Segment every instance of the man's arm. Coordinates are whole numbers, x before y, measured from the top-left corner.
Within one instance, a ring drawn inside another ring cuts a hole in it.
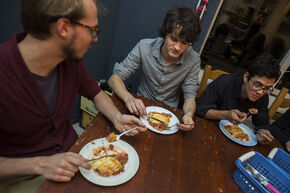
[[[228,120],[233,123],[235,124],[244,122],[246,119],[247,118],[246,113],[240,112],[240,111],[236,109],[230,110],[223,110],[209,109],[206,114],[205,117],[205,118],[209,119],[222,120]]]
[[[118,76],[114,74],[113,74],[109,80],[109,85],[114,92],[122,99],[120,100],[123,100],[130,113],[138,115],[145,115],[147,114],[145,105],[141,99],[137,99],[127,91],[126,87],[122,79]]]
[[[90,169],[90,164],[87,163],[87,160],[78,154],[70,152],[66,153],[62,153],[51,156],[47,156],[28,158],[10,158],[0,157],[0,177],[16,176],[31,175],[41,175],[47,179],[60,182],[69,182],[78,170],[78,167],[82,167],[86,169]]]
[[[192,130],[190,129],[194,128],[194,124],[193,119],[192,119],[195,112],[196,106],[195,98],[186,98],[184,101],[183,109],[184,115],[182,118],[183,122],[184,123],[177,126],[182,130]]]
[[[137,125],[139,126],[138,129],[140,131],[147,131],[146,127],[139,119],[134,116],[126,115],[120,113],[120,112],[113,103],[109,96],[102,91],[95,96],[93,100],[95,105],[97,109],[101,112],[113,123],[117,130],[121,132],[123,132]],[[133,130],[130,134],[131,135],[135,135],[139,132],[137,130]]]

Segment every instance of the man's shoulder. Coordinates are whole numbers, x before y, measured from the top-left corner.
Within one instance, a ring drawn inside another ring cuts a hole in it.
[[[9,47],[11,47],[13,42],[10,40],[7,41],[0,44],[0,56],[2,57],[3,56],[7,56],[8,51],[10,50]]]
[[[146,39],[141,39],[138,44],[142,46],[148,46],[152,47],[157,44],[159,44],[164,41],[163,40],[162,38],[144,38]]]
[[[230,82],[235,83],[236,80],[240,80],[241,78],[241,76],[236,74],[224,74],[220,76],[216,79],[213,81],[226,82]]]

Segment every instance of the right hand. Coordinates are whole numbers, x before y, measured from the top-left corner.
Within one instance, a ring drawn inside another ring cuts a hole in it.
[[[126,115],[125,114],[118,116],[115,123],[114,121],[114,125],[117,130],[122,133],[137,125],[138,125],[138,131],[137,129],[130,132],[125,135],[129,136],[133,136],[139,133],[139,131],[143,132],[147,130],[146,126],[141,122],[141,120],[132,115]]]
[[[142,100],[141,99],[137,99],[133,97],[125,101],[125,104],[127,108],[130,112],[132,114],[134,114],[142,116],[147,115],[146,108]]]
[[[47,157],[42,157],[42,159],[40,165],[40,174],[47,179],[59,182],[69,182],[78,170],[78,167],[82,167],[86,169],[90,169],[91,167],[89,163],[87,163],[87,160],[80,155],[72,152],[68,152],[64,153],[56,154],[55,155]]]
[[[227,120],[228,120],[234,124],[238,124],[244,122],[247,118],[247,117],[246,113],[240,112],[239,110],[235,109],[228,111],[227,116]]]

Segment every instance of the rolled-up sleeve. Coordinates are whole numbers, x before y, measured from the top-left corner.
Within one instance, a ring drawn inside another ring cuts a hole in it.
[[[113,74],[117,75],[118,76],[124,81],[128,78],[133,74],[134,74],[136,70],[140,67],[141,63],[141,58],[140,41],[131,51],[128,55],[124,60],[124,61],[120,63],[116,63],[113,70]]]
[[[191,70],[186,77],[182,85],[183,95],[184,93],[184,98],[196,98],[198,87],[199,89],[198,78],[200,70],[200,58],[199,56],[195,56],[197,57],[193,60],[195,61]]]

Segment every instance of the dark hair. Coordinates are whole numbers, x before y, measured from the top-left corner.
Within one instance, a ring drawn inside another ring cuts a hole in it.
[[[86,16],[83,9],[83,0],[21,0],[21,21],[25,32],[29,34],[38,39],[46,39],[51,36],[50,28],[50,24],[56,21],[60,18],[67,18],[73,21],[77,21]],[[96,4],[96,6],[98,5],[97,1],[93,0]]]
[[[262,77],[266,77],[270,79],[274,79],[276,80],[279,78],[280,74],[280,67],[276,60],[272,55],[268,54],[264,54],[262,55],[257,57],[252,64],[249,69],[248,72],[250,76],[251,77],[255,76]]]
[[[163,21],[163,23],[160,29],[159,30],[159,36],[165,38],[167,34],[169,34],[173,32],[173,31],[177,29],[181,29],[180,34],[179,32],[179,37],[184,38],[187,42],[192,43],[198,40],[199,39],[200,31],[201,31],[200,26],[200,22],[198,17],[191,8],[189,8],[182,6],[176,6],[168,12],[166,16]]]

